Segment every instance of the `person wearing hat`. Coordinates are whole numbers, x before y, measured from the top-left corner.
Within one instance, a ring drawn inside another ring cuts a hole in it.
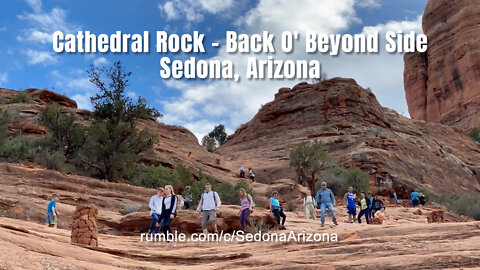
[[[317,191],[316,198],[317,206],[320,208],[321,212],[321,226],[324,227],[325,221],[325,209],[327,208],[331,214],[333,223],[336,225],[338,225],[333,209],[333,206],[336,205],[335,199],[332,191],[326,187],[326,182],[322,182],[321,185],[321,189]]]

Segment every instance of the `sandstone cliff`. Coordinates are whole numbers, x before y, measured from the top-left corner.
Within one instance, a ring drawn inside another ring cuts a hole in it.
[[[371,186],[379,191],[393,187],[404,196],[415,187],[424,186],[440,192],[453,192],[460,193],[474,189],[480,190],[480,149],[467,136],[449,126],[404,118],[395,112],[380,105],[373,94],[357,85],[354,80],[336,78],[314,85],[301,83],[291,89],[283,88],[276,94],[275,100],[264,105],[251,121],[241,126],[219,150],[228,162],[255,169],[258,181],[265,183],[281,178],[296,179],[292,169],[288,169],[289,159],[289,150],[296,144],[304,140],[320,140],[325,144],[329,153],[344,167],[356,166],[371,174]]]
[[[404,84],[409,111],[412,118],[451,125],[467,131],[474,127],[480,126],[480,4],[480,0],[460,0],[456,1],[444,0],[429,0],[426,6],[422,24],[424,33],[428,36],[428,51],[424,53],[415,53],[405,54]]]

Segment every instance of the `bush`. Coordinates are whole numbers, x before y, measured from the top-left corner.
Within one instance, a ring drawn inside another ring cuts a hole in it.
[[[319,132],[332,132],[334,129],[329,125],[322,125],[319,130]]]
[[[129,171],[127,177],[126,177],[128,181],[135,185],[150,188],[156,188],[164,186],[169,184],[175,187],[177,186],[177,180],[173,174],[166,168],[160,165],[158,166],[149,166],[142,164],[135,164],[132,170]]]
[[[326,182],[328,188],[330,188],[335,195],[340,196],[344,194],[348,191],[348,187],[353,186],[354,192],[358,193],[363,192],[367,193],[369,190],[369,178],[368,174],[359,169],[355,167],[347,169],[336,167],[333,168],[329,169],[322,173],[316,183],[316,190],[319,190],[321,187],[321,182]]]
[[[139,212],[140,211],[142,207],[139,205],[128,205],[130,206],[125,207],[124,213],[127,214],[135,212]]]
[[[30,96],[27,92],[21,91],[23,92],[18,92],[10,101],[10,103],[31,103],[32,101],[31,97]]]
[[[50,151],[46,149],[42,149],[36,153],[34,158],[37,163],[46,168],[56,170],[65,173],[71,173],[74,171],[75,167],[74,165],[66,163],[66,159],[62,152],[56,151]]]
[[[24,160],[32,159],[33,157],[29,151],[32,139],[32,138],[21,136],[23,137],[18,137],[10,138],[3,143],[0,147],[0,156],[5,160],[11,162],[16,162]]]
[[[468,216],[477,220],[480,220],[480,196],[476,193],[468,193],[461,196],[448,194],[437,194],[427,189],[423,188],[419,191],[424,194],[430,202],[435,202],[441,205],[444,205],[448,210],[460,215]]]
[[[480,143],[480,132],[479,128],[473,128],[470,133],[469,136],[474,142]]]

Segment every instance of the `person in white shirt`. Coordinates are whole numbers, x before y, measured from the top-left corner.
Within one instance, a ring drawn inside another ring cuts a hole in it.
[[[208,182],[205,186],[205,192],[201,196],[197,209],[197,211],[202,212],[202,229],[204,234],[208,234],[208,222],[212,222],[214,225],[215,234],[218,232],[217,227],[215,222],[216,214],[216,210],[221,206],[221,202],[217,192],[211,190],[211,186]]]
[[[159,223],[161,213],[162,209],[162,203],[164,191],[164,187],[161,187],[157,189],[157,194],[152,196],[149,203],[150,213],[152,220],[150,227],[148,231],[149,235],[151,233],[155,227],[155,234],[158,233],[160,228]]]
[[[303,206],[305,213],[306,220],[311,218],[314,220],[316,220],[316,214],[315,207],[316,203],[315,198],[314,199],[312,195],[311,197],[311,191],[309,190],[307,191],[307,195],[304,199]]]

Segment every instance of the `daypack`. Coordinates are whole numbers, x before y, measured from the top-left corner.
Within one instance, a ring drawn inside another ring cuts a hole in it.
[[[246,194],[247,198],[248,199],[250,204],[252,207],[253,208],[255,208],[256,205],[255,204],[253,201],[253,197],[251,201],[250,200],[249,194]]]
[[[214,197],[215,207],[217,207],[217,203],[216,196],[215,197],[216,192],[214,191],[212,191],[213,199]],[[205,193],[205,192],[201,195],[201,199],[202,211],[203,209],[203,205],[204,201],[203,197]]]

